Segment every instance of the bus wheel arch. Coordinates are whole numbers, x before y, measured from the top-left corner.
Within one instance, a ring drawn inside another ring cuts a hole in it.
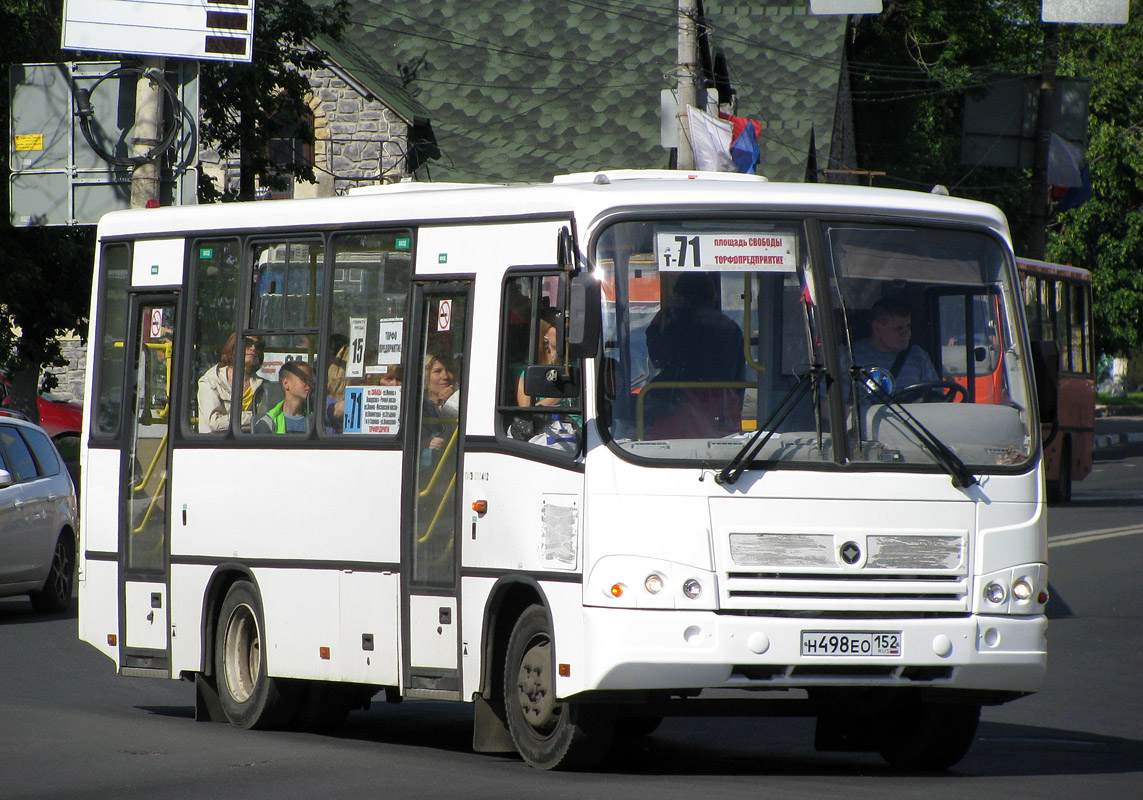
[[[244,578],[231,581],[225,593],[216,618],[212,659],[214,681],[220,703],[227,720],[237,727],[267,729],[283,728],[290,724],[297,708],[292,685],[269,676],[267,669],[264,614],[260,594],[252,581]]]
[[[609,705],[560,701],[556,697],[555,680],[554,637],[547,607],[532,605],[521,614],[513,626],[504,663],[504,699],[505,715],[512,738],[518,752],[529,765],[541,769],[572,769],[592,767],[605,756],[615,735],[616,725],[615,709]]]

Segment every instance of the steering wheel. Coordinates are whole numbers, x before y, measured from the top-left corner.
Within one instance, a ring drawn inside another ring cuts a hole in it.
[[[942,379],[938,380],[921,382],[906,386],[894,392],[891,397],[894,402],[903,403],[918,401],[925,402],[967,402],[967,389],[953,380]]]

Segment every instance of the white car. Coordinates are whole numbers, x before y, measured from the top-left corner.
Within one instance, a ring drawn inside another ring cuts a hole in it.
[[[0,597],[28,594],[35,610],[46,613],[62,613],[70,609],[75,577],[78,519],[74,485],[59,451],[43,429],[29,422],[9,416],[0,416]]]

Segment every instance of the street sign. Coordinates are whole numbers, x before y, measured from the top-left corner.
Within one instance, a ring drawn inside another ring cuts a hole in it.
[[[71,62],[67,63],[14,65],[9,69],[10,115],[9,177],[10,223],[15,226],[95,224],[105,212],[130,207],[131,170],[105,162],[84,139],[75,110],[75,95],[79,89],[89,89],[93,111],[91,130],[105,150],[117,156],[129,156],[135,121],[135,80],[126,76],[104,79],[123,65],[119,62]],[[184,113],[176,117],[177,109],[167,108],[164,113],[170,123],[184,126],[164,163],[160,189],[161,205],[196,204],[198,161],[196,124],[198,119],[198,63],[191,60],[170,63],[165,76],[174,89]]]
[[[1129,7],[1129,0],[1042,0],[1042,18],[1043,22],[1093,24],[1124,24],[1128,23]]]
[[[255,0],[65,0],[62,39],[63,49],[236,62],[251,62]]]

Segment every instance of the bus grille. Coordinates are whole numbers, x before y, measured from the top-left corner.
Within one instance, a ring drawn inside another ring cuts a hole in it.
[[[734,532],[729,534],[729,563],[721,574],[722,609],[772,611],[778,613],[864,611],[886,613],[954,613],[968,610],[970,585],[965,534],[869,534],[852,538],[826,534]]]

